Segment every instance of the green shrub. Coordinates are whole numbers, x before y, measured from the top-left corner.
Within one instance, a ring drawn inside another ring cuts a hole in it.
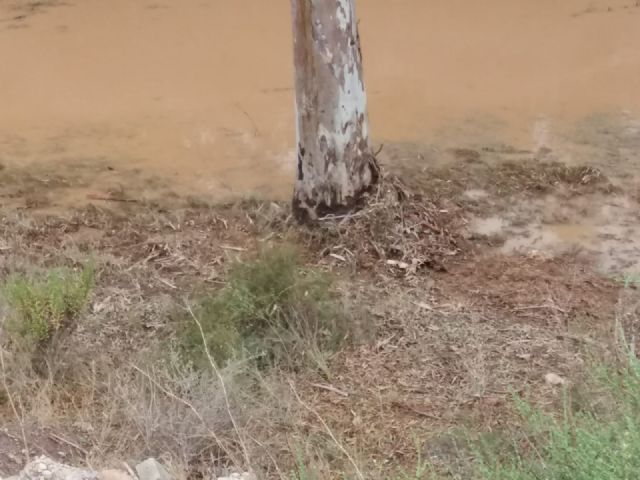
[[[328,276],[315,270],[302,268],[295,252],[288,248],[280,247],[264,251],[255,261],[235,264],[231,269],[227,286],[201,302],[194,312],[202,326],[207,346],[216,361],[223,364],[237,353],[246,352],[264,366],[275,363],[286,363],[293,368],[309,360],[322,369],[326,368],[326,357],[336,349],[346,334],[346,323],[340,303],[332,292],[331,280]],[[184,335],[184,349],[193,362],[202,364],[203,359],[202,336],[195,322],[191,321]]]
[[[594,408],[582,409],[576,413],[571,410],[569,401],[565,399],[562,415],[556,416],[545,413],[521,401],[516,402],[525,423],[523,435],[511,438],[511,447],[500,451],[493,446],[484,445],[480,450],[478,464],[480,476],[487,480],[618,480],[638,478],[640,470],[640,364],[634,356],[622,371],[610,371],[598,381],[598,392],[591,392],[591,398],[605,398],[606,407],[599,412]]]
[[[92,265],[87,265],[80,272],[64,268],[54,269],[38,276],[14,275],[9,277],[4,286],[4,294],[11,311],[7,319],[6,326],[8,332],[14,341],[24,342],[30,346],[42,345],[48,341],[54,333],[66,326],[71,321],[75,319],[85,306],[94,285],[95,273]]]

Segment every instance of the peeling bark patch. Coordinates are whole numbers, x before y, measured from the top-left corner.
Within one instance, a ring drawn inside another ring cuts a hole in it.
[[[303,146],[299,144],[298,153],[298,159],[297,172],[298,178],[297,176],[298,181],[302,181],[304,179],[303,166],[303,161],[305,154],[305,150]]]
[[[350,19],[348,15],[347,16],[347,11],[345,5],[343,3],[344,0],[339,0],[337,6],[337,17],[339,24],[340,29],[346,32],[349,26]],[[345,0],[348,2],[349,0]]]
[[[328,148],[328,144],[326,135],[322,135],[320,136],[319,145],[320,151],[325,154],[327,153]]]

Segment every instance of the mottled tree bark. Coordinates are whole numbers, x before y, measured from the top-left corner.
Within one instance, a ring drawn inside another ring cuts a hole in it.
[[[378,167],[370,148],[368,133],[367,102],[362,73],[362,62],[354,0],[291,0],[293,18],[297,141],[297,173],[293,201],[294,212],[300,221],[314,220],[326,214],[347,212],[357,206],[363,195],[378,179]]]

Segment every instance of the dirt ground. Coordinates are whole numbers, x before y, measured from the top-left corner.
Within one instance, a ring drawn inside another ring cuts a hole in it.
[[[625,288],[610,275],[632,270],[637,263],[636,244],[624,236],[637,227],[637,200],[628,177],[608,176],[594,165],[566,165],[551,159],[522,158],[515,162],[491,151],[452,150],[447,166],[410,166],[416,147],[390,146],[384,157],[406,181],[403,185],[387,178],[378,199],[401,188],[406,200],[400,206],[405,227],[398,230],[398,210],[367,210],[347,224],[331,222],[312,231],[295,226],[288,217],[288,204],[255,200],[224,205],[164,193],[162,182],[129,175],[128,182],[139,182],[139,187],[116,191],[96,191],[83,180],[84,170],[47,172],[5,167],[0,197],[7,200],[2,215],[2,272],[29,271],[40,266],[76,265],[91,255],[98,260],[99,279],[88,317],[78,325],[74,355],[84,359],[100,357],[103,367],[117,370],[158,339],[171,334],[171,312],[186,299],[223,285],[229,263],[250,256],[266,244],[292,241],[302,247],[308,263],[335,272],[344,295],[361,313],[362,341],[330,359],[331,378],[308,373],[286,377],[309,410],[292,408],[277,422],[252,420],[251,431],[264,449],[255,454],[259,467],[269,471],[274,457],[277,465],[289,466],[291,441],[317,448],[314,438],[327,435],[320,417],[360,459],[382,472],[414,464],[419,453],[445,470],[461,458],[454,433],[462,428],[480,432],[501,430],[516,422],[509,399],[514,390],[543,405],[558,403],[560,391],[544,382],[545,373],[555,373],[578,383],[588,358],[609,351]],[[65,401],[57,398],[54,405],[20,419],[33,449],[67,459],[108,464],[117,444],[101,443],[88,419],[58,412]],[[24,456],[19,424],[6,402],[3,415],[8,420],[0,472],[11,473]],[[56,198],[81,198],[84,205],[73,208],[59,206]],[[329,454],[326,469],[345,468],[336,451]],[[96,168],[95,176],[115,174],[113,170]],[[161,456],[165,452],[143,449],[139,452]],[[37,192],[37,202],[27,192]]]

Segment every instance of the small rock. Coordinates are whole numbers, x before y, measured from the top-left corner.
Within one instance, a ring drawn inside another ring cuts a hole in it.
[[[98,472],[99,480],[132,480],[130,475],[128,473],[121,470],[113,469],[107,469]]]
[[[136,466],[136,471],[140,480],[170,480],[170,476],[166,470],[158,461],[153,458],[149,458]]]
[[[557,386],[561,385],[565,385],[567,382],[565,379],[554,373],[547,373],[545,376],[545,382],[550,385]]]
[[[88,422],[76,421],[73,425],[74,427],[84,433],[90,433],[94,431],[94,430],[93,426],[89,423]]]
[[[222,477],[218,477],[217,480],[257,480],[257,477],[251,472],[245,472],[241,474],[239,473],[232,473],[231,475]]]

